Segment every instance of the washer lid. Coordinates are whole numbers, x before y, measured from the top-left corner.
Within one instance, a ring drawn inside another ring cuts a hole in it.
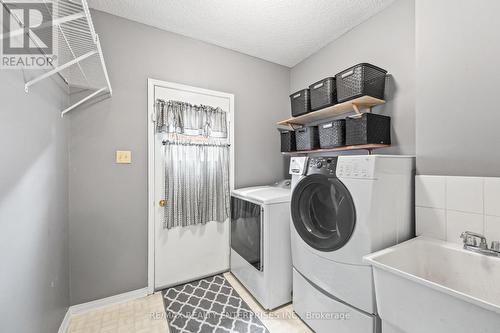
[[[273,204],[277,203],[290,202],[291,194],[291,190],[289,189],[271,186],[259,186],[255,187],[250,187],[237,189],[232,191],[232,195],[243,199],[247,199],[258,202],[262,204]]]

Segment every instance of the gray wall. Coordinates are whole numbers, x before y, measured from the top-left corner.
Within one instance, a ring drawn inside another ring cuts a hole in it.
[[[68,224],[67,203],[67,162],[66,121],[60,117],[60,112],[66,105],[68,97],[58,81],[46,80],[32,87],[28,95],[24,91],[23,71],[19,70],[0,70],[0,141],[2,145],[0,152],[1,169],[0,182],[0,332],[41,333],[53,333],[57,331],[66,311],[69,301],[69,287],[67,245],[67,228]]]
[[[71,305],[145,287],[147,283],[147,77],[227,92],[235,94],[235,175],[236,187],[268,183],[283,176],[283,159],[279,153],[279,137],[274,123],[288,115],[289,69],[262,60],[100,12],[92,12],[96,28],[100,36],[114,91],[113,97],[97,104],[71,113],[70,152],[70,252]],[[133,163],[129,165],[115,165],[114,152],[118,149],[132,150]],[[266,163],[256,163],[263,158]]]
[[[498,151],[500,140],[500,113],[495,102],[499,91],[500,67],[497,62],[500,57],[500,21],[497,16],[500,11],[500,2],[495,0],[470,1],[466,0],[418,0],[416,7],[417,48],[417,120],[416,124],[417,136],[417,173],[422,174],[434,174],[471,176],[500,176],[500,157]]]
[[[374,108],[374,112],[392,116],[392,141],[394,145],[390,148],[377,150],[378,153],[415,154],[415,16],[413,0],[398,0],[389,7],[353,29],[291,69],[291,75],[290,92],[294,92],[328,76],[333,76],[337,73],[357,63],[368,62],[388,70],[391,76],[387,83],[386,96],[387,104]]]

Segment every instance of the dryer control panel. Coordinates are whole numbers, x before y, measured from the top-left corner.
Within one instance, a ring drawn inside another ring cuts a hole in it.
[[[310,157],[309,160],[307,174],[323,174],[329,176],[336,176],[336,170],[338,157]]]
[[[374,173],[375,160],[367,156],[341,156],[338,160],[336,173],[337,177],[369,179],[374,179]]]

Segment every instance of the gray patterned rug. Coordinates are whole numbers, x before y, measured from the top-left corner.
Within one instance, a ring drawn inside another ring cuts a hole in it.
[[[166,289],[162,292],[169,325],[171,333],[210,333],[214,332],[219,333],[235,332],[248,333],[270,333],[260,320],[228,282],[221,274],[189,283]]]

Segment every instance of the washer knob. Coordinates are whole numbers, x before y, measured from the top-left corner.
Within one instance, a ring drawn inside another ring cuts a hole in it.
[[[316,166],[318,169],[322,167],[323,165],[322,161],[318,161],[316,164]]]

